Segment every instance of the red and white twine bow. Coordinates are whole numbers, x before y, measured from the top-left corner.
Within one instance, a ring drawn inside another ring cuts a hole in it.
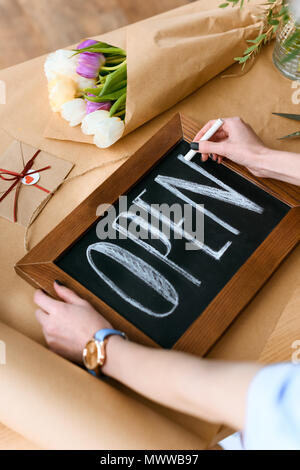
[[[0,178],[5,181],[12,181],[12,185],[4,193],[0,198],[0,203],[5,199],[12,190],[16,187],[14,202],[14,207],[13,212],[14,218],[14,222],[17,222],[17,207],[19,194],[22,183],[23,178],[27,176],[31,176],[36,173],[39,173],[46,170],[51,168],[51,166],[46,167],[32,171],[31,169],[37,156],[38,156],[41,151],[42,150],[38,150],[34,155],[27,163],[21,173],[19,173],[12,171],[0,168]],[[32,184],[37,188],[49,194],[52,192],[48,190],[37,184]]]

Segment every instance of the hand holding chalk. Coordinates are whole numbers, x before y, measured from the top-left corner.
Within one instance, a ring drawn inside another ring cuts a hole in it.
[[[224,123],[225,122],[221,119],[218,119],[212,126],[205,134],[200,140],[201,141],[206,141],[210,139],[222,126]],[[185,156],[185,160],[190,161],[198,152],[194,150],[190,150]]]

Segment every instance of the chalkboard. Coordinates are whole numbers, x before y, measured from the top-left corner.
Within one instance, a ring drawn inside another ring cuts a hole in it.
[[[289,211],[290,207],[231,170],[210,160],[203,164],[199,154],[189,163],[182,158],[190,148],[186,141],[182,140],[127,194],[129,207],[135,200],[154,205],[165,203],[171,206],[175,203],[186,204],[190,201],[204,206],[204,242],[207,249],[186,250],[187,239],[175,239],[175,230],[170,230],[170,253],[166,256],[166,244],[158,239],[151,239],[149,231],[147,239],[142,242],[137,238],[120,239],[120,232],[116,231],[116,240],[99,240],[96,226],[92,227],[82,238],[57,261],[58,267],[82,284],[162,347],[171,348],[183,334],[200,315]],[[115,204],[116,216],[120,214],[119,204]],[[114,219],[109,222],[111,230]]]
[[[300,190],[289,184],[256,178],[243,168],[225,160],[220,166],[212,161],[202,163],[200,154],[188,163],[183,158],[200,126],[185,116],[178,114],[160,129],[108,178],[97,188],[15,266],[16,272],[28,282],[55,297],[54,280],[59,280],[91,303],[114,327],[126,332],[130,339],[154,347],[174,348],[203,356],[267,281],[272,274],[298,243],[300,236]],[[103,232],[115,228],[115,238],[103,239]],[[127,197],[125,209],[118,200]],[[111,208],[107,215],[107,203]],[[174,207],[180,211],[168,211]],[[196,227],[197,239],[193,238]]]

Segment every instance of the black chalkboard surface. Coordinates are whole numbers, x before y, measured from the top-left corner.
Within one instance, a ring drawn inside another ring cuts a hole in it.
[[[187,239],[177,239],[174,230],[170,230],[169,244],[163,239],[143,239],[142,243],[133,237],[120,239],[118,230],[116,239],[100,240],[97,235],[97,225],[92,226],[74,245],[54,262],[57,266],[93,293],[162,347],[171,348],[205,309],[287,214],[291,208],[237,173],[210,160],[205,163],[201,163],[201,156],[197,155],[189,165],[182,157],[189,151],[189,144],[182,139],[156,166],[127,193],[129,207],[139,195],[139,209],[144,208],[145,204],[180,204],[184,209],[184,204],[189,204],[192,213],[204,211],[204,247],[196,250],[186,250]],[[116,215],[120,214],[118,204],[115,204]],[[204,209],[196,208],[195,204],[204,205]],[[113,224],[114,218],[108,224]]]

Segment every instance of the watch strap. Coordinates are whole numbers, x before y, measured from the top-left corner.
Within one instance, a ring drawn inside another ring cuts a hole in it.
[[[100,342],[101,343],[107,338],[110,336],[115,335],[117,335],[123,337],[123,339],[127,339],[127,338],[126,334],[118,330],[112,329],[106,328],[108,329],[102,329],[96,332],[94,336],[94,338],[95,340]]]

